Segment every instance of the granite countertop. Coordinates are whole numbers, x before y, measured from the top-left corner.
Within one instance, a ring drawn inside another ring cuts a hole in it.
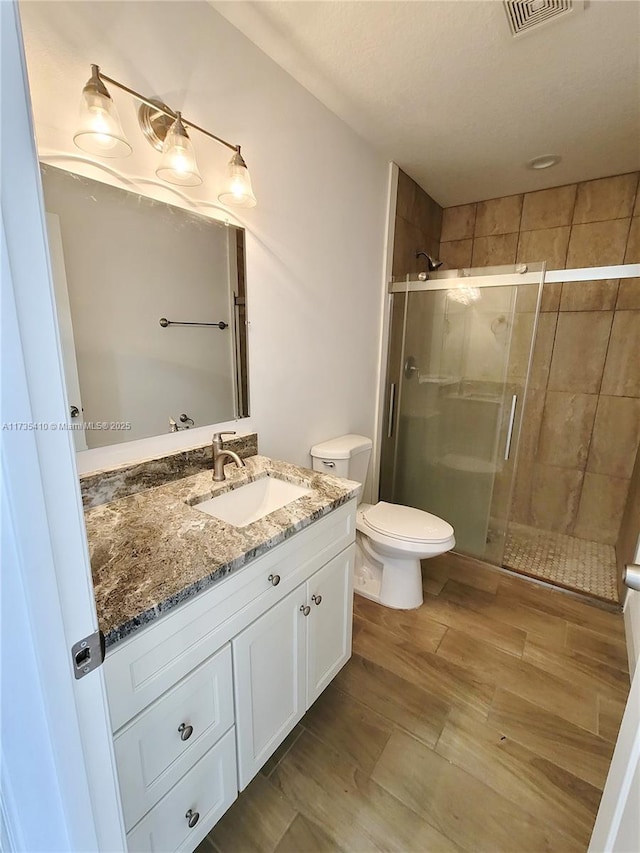
[[[259,456],[245,459],[246,467],[239,469],[232,463],[225,467],[226,481],[214,484],[209,470],[85,510],[85,514],[98,619],[108,647],[231,574],[332,510],[359,495],[360,484]],[[312,492],[242,528],[233,526],[197,510],[191,504],[225,492],[236,486],[270,475],[309,488]]]

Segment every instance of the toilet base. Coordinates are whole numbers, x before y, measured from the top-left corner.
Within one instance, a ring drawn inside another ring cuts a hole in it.
[[[408,558],[398,559],[385,557],[380,559],[378,555],[374,554],[365,537],[358,533],[356,540],[356,554],[354,580],[354,591],[360,595],[387,607],[406,610],[419,608],[423,603],[422,578],[420,560]]]

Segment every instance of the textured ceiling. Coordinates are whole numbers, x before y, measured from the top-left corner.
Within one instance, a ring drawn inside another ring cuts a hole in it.
[[[416,0],[412,2],[248,2],[212,2],[210,4],[350,126],[398,164],[444,207],[462,203],[640,169],[640,3],[635,0],[590,0],[583,10],[516,39],[510,33],[502,3],[497,0]],[[524,167],[528,160],[544,153],[562,156],[560,165],[538,173]]]

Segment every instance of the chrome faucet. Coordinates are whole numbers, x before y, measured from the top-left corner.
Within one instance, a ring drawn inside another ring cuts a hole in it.
[[[236,431],[225,431],[215,433],[212,440],[214,469],[213,467],[213,481],[225,481],[224,465],[227,458],[235,462],[236,466],[240,468],[245,466],[244,462],[235,452],[223,449],[223,441],[222,436],[227,435],[235,435]]]

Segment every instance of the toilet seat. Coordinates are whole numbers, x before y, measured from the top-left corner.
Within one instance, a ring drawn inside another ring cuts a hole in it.
[[[392,504],[382,501],[373,506],[362,506],[360,515],[364,526],[385,537],[409,543],[427,543],[436,544],[445,543],[451,540],[454,534],[452,526],[442,519],[425,511],[401,505]]]

